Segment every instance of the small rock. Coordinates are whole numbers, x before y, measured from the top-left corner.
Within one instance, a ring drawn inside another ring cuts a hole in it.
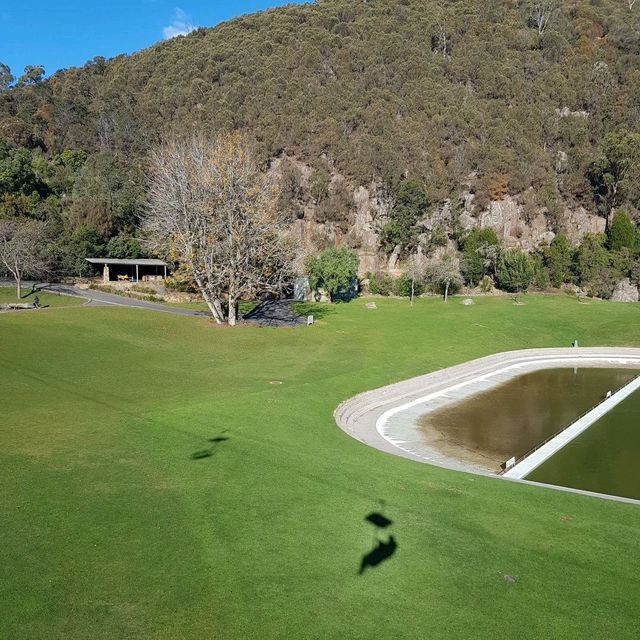
[[[637,287],[631,283],[629,278],[625,278],[618,282],[614,290],[611,300],[621,302],[638,302],[640,298],[638,287]]]
[[[467,298],[460,303],[465,306],[470,306],[475,304],[473,300],[469,298]]]
[[[376,303],[372,302],[373,303],[368,303],[365,305],[367,309],[372,309],[370,310],[377,309],[377,307]]]
[[[505,575],[504,578],[505,581],[510,584],[513,584],[517,582],[517,576],[507,575]]]

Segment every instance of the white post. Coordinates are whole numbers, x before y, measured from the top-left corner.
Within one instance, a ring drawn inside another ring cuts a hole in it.
[[[139,273],[138,264],[135,265],[136,269],[136,282],[139,282]]]

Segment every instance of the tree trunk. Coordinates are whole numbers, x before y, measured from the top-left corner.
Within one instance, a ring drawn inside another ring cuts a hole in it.
[[[224,321],[224,316],[220,302],[218,299],[211,296],[203,285],[199,277],[194,273],[194,279],[202,296],[206,303],[216,323],[221,325]]]
[[[220,324],[224,323],[224,312],[222,308],[222,305],[219,299],[215,298],[213,302],[213,306],[215,310],[216,315],[218,319],[218,323]]]
[[[614,207],[610,208],[605,219],[606,222],[605,227],[605,233],[609,233],[611,226],[611,224],[613,219],[613,215]]]
[[[16,277],[16,289],[17,299],[21,299],[22,297],[21,279],[20,277]]]
[[[445,291],[444,300],[445,304],[448,300],[449,283],[448,281],[445,286]]]
[[[231,326],[236,326],[237,322],[238,301],[234,298],[230,296],[228,302],[229,306],[228,317],[228,324]]]
[[[203,291],[202,294],[209,309],[214,319],[217,324],[222,324],[224,321],[224,316],[219,300],[210,297],[207,293]]]
[[[415,284],[415,280],[416,279],[412,278],[411,285],[411,292],[410,303],[412,307],[414,302]]]

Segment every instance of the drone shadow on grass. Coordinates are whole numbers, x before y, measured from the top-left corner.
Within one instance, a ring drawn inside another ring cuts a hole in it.
[[[367,553],[362,556],[358,574],[361,575],[369,568],[374,568],[392,557],[396,552],[399,545],[393,534],[389,534],[387,540],[381,540],[378,536],[378,532],[382,530],[387,529],[393,525],[393,521],[380,512],[372,512],[365,517],[364,520],[375,527],[374,540],[374,547]],[[384,506],[384,501],[380,503]]]
[[[219,448],[221,444],[229,440],[229,437],[221,435],[213,438],[208,439],[208,443],[212,443],[212,446],[205,449],[200,450],[196,451],[190,455],[190,460],[200,460],[212,457],[216,453]]]

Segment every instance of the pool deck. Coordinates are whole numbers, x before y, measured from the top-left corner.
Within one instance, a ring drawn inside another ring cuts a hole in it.
[[[464,397],[497,385],[507,379],[534,370],[564,367],[599,367],[603,368],[626,367],[640,370],[640,349],[624,347],[594,347],[590,348],[561,348],[531,349],[498,353],[360,394],[340,404],[334,412],[336,423],[347,434],[363,443],[388,453],[417,461],[460,471],[497,477],[489,470],[457,460],[428,445],[418,430],[416,416],[457,401]],[[508,480],[526,482],[515,478],[499,476]]]

